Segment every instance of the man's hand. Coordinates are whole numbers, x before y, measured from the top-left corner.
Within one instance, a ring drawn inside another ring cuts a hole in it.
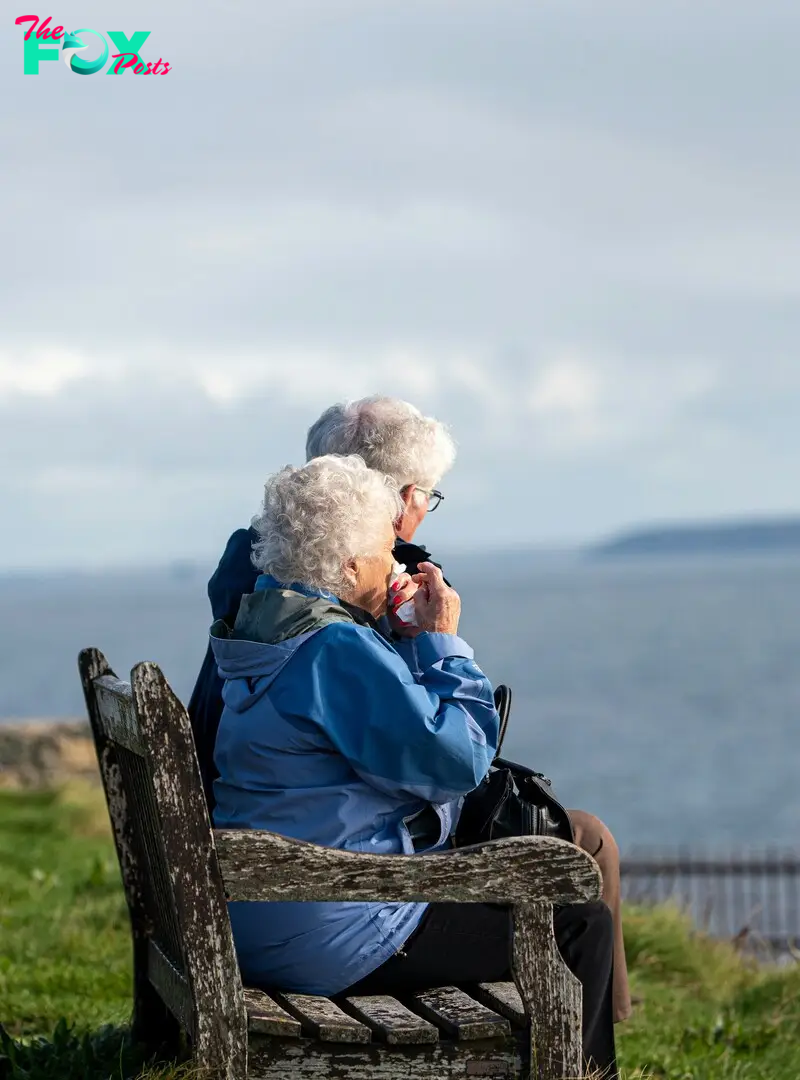
[[[420,572],[411,578],[418,588],[415,598],[416,617],[419,631],[438,632],[457,635],[461,608],[461,601],[457,592],[445,583],[441,570],[428,561],[419,565]]]

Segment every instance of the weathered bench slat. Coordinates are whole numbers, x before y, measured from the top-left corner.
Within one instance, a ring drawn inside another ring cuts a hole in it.
[[[131,751],[141,757],[146,752],[134,710],[134,704],[131,697],[131,685],[110,676],[103,676],[95,680],[94,687],[97,701],[98,715],[103,731],[107,738]]]
[[[314,1042],[306,1040],[280,1042],[255,1037],[250,1046],[249,1064],[251,1080],[530,1080],[527,1068],[527,1053],[522,1051],[522,1032],[516,1039],[464,1042],[446,1040],[431,1044],[389,1047],[377,1042],[359,1046]],[[558,1080],[578,1077],[580,1072],[557,1072],[552,1075]]]
[[[448,1034],[460,1040],[474,1040],[506,1035],[509,1031],[509,1024],[507,1020],[460,990],[455,987],[442,987],[413,994],[409,1000],[422,1016],[439,1026]]]
[[[247,1023],[242,984],[228,917],[223,886],[215,860],[211,825],[201,786],[197,782],[198,770],[195,749],[186,711],[155,664],[142,663],[132,670],[132,694],[141,737],[147,749],[143,780],[130,788],[132,813],[138,818],[143,811],[151,822],[160,822],[160,842],[152,845],[148,873],[160,872],[166,887],[162,903],[169,904],[174,915],[194,1001],[195,1030],[192,1046],[198,1059],[225,1060],[226,1080],[246,1073]]]
[[[328,998],[309,995],[285,993],[275,993],[275,999],[280,1006],[299,1020],[305,1033],[324,1042],[355,1043],[367,1043],[371,1041],[371,1035],[368,1027],[347,1014]]]
[[[471,994],[484,1005],[508,1019],[514,1026],[523,1027],[528,1023],[523,1003],[516,985],[512,982],[495,982],[493,983],[481,983],[469,988]]]
[[[354,1015],[390,1045],[417,1045],[435,1043],[439,1040],[439,1033],[436,1027],[415,1014],[395,998],[375,995],[351,997],[345,999],[348,1007]]]
[[[244,997],[247,1014],[249,1031],[260,1034],[299,1038],[302,1034],[301,1023],[284,1010],[270,997],[262,991],[254,988],[244,988]]]
[[[602,876],[592,857],[568,842],[549,837],[510,838],[433,855],[408,856],[358,853],[323,847],[259,830],[215,830],[215,845],[228,899],[239,901],[301,900],[310,901],[403,901],[509,903],[540,901],[558,904],[598,899]]]

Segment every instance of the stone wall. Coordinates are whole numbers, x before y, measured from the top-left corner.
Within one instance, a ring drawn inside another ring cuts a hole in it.
[[[0,722],[0,788],[40,788],[58,785],[73,779],[81,779],[100,782],[93,741],[87,720],[77,720]]]

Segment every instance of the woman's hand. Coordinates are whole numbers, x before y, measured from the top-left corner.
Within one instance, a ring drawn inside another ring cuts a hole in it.
[[[394,611],[404,603],[414,597],[419,587],[408,573],[400,573],[391,586],[389,591],[388,614],[389,622],[393,630],[401,634],[406,628],[416,632],[417,627],[410,627],[395,616]]]
[[[445,583],[441,569],[430,563],[420,563],[419,569],[421,572],[415,575],[412,580],[418,587],[415,600],[417,627],[409,628],[419,632],[427,631],[457,635],[461,608],[461,601],[457,592]]]

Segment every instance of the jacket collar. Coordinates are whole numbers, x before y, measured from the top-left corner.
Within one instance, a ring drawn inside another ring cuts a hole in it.
[[[325,599],[336,604],[342,603],[334,594],[328,591],[314,588],[301,583],[292,583],[287,585],[279,582],[270,574],[261,574],[256,581],[254,591],[258,592],[267,589],[284,589],[311,598],[317,597]]]

